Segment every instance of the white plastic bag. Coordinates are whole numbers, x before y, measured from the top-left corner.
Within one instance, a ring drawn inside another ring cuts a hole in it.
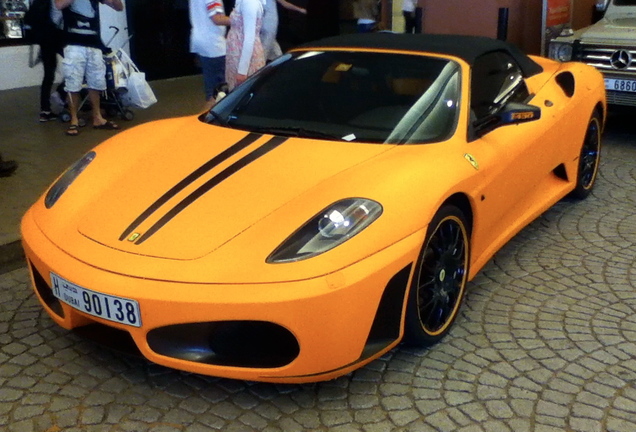
[[[129,103],[143,109],[147,108],[157,102],[156,96],[145,78],[145,73],[141,72],[135,68],[136,69],[131,71],[127,79],[127,91],[123,96]]]
[[[132,61],[125,51],[119,50],[116,55],[124,70],[126,70],[125,85],[127,90],[122,96],[123,102],[127,105],[133,105],[143,109],[147,108],[158,101],[152,89],[146,80],[145,73],[141,72]]]

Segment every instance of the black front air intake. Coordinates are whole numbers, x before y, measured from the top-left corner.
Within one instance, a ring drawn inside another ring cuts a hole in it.
[[[51,288],[42,275],[38,271],[33,264],[29,262],[35,289],[46,306],[55,314],[61,318],[64,318],[64,312],[60,301],[54,296]]]
[[[254,368],[275,368],[284,366],[290,363],[298,356],[300,349],[298,342],[290,331],[279,325],[270,322],[258,321],[222,321],[173,325],[151,330],[148,334],[147,339],[150,348],[157,353],[168,357],[201,363],[223,366]]]

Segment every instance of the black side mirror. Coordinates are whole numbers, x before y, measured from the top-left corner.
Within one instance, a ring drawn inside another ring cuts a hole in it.
[[[487,116],[474,122],[472,126],[475,134],[478,137],[482,136],[495,129],[503,126],[528,122],[537,120],[541,118],[541,110],[538,106],[520,103],[508,103],[501,109],[495,113]]]

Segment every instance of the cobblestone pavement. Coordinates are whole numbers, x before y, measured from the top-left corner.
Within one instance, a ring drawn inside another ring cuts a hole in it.
[[[0,430],[12,432],[105,431],[163,432],[182,431],[360,431],[371,432],[398,431],[525,432],[591,431],[636,432],[636,164],[636,145],[630,125],[613,128],[606,135],[601,174],[593,195],[583,202],[563,201],[544,214],[505,246],[470,285],[466,301],[452,333],[441,343],[427,351],[400,347],[362,369],[333,381],[307,385],[276,385],[219,379],[175,371],[106,351],[55,326],[38,305],[29,287],[25,268],[0,275]]]

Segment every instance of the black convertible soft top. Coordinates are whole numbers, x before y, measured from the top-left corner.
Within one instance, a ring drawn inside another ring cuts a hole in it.
[[[503,41],[486,37],[457,35],[419,34],[402,34],[387,32],[379,32],[375,33],[358,33],[326,38],[303,45],[301,49],[314,48],[374,48],[420,52],[426,52],[451,55],[462,59],[472,66],[477,58],[490,52],[503,51],[511,55],[516,61],[521,69],[524,76],[528,77],[542,72],[541,66],[535,62],[514,45]]]

